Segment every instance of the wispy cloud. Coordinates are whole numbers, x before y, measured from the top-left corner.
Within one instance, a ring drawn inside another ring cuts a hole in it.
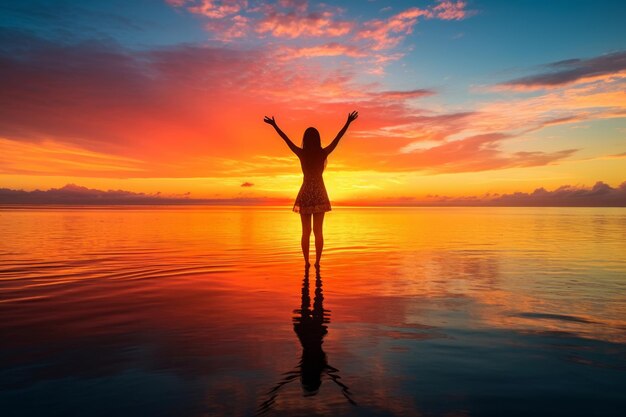
[[[260,34],[270,34],[275,37],[295,38],[304,37],[340,37],[349,34],[354,26],[353,22],[338,18],[336,11],[325,9],[318,11],[312,11],[308,10],[308,2],[283,1],[278,3],[279,8],[275,5],[267,4],[260,7],[264,12],[263,16],[255,22],[255,31]]]
[[[190,12],[203,15],[210,18],[217,19],[227,17],[240,12],[248,7],[248,0],[166,0],[167,3],[175,7],[186,7]]]
[[[428,10],[417,8],[410,8],[394,15],[386,19],[376,19],[365,22],[355,35],[355,39],[360,40],[364,39],[372,41],[372,49],[377,50],[387,49],[395,47],[409,34],[412,33],[413,28],[417,23],[419,17],[431,17],[433,13]]]
[[[410,148],[403,154],[395,156],[388,161],[390,170],[421,170],[438,173],[455,172],[472,172],[520,167],[526,167],[548,165],[566,158],[575,153],[577,149],[569,149],[553,152],[531,151],[523,151],[512,153],[506,153],[500,148],[500,143],[513,137],[515,135],[499,132],[495,132],[472,136],[458,140],[446,141],[426,149]]]
[[[0,174],[49,175],[107,176],[141,176],[150,170],[141,159],[113,155],[108,153],[87,150],[79,146],[60,143],[50,140],[45,140],[40,142],[8,140],[0,138]]]
[[[415,90],[399,91],[385,91],[377,93],[372,93],[372,97],[373,96],[380,99],[412,99],[426,97],[431,96],[436,94],[435,90],[429,89],[413,89]]]
[[[432,14],[436,17],[443,20],[461,20],[474,13],[466,9],[467,3],[464,1],[456,1],[440,0],[438,4],[432,8]]]
[[[369,53],[361,47],[354,45],[348,45],[334,42],[308,47],[283,47],[278,50],[277,56],[282,59],[290,59],[305,58],[320,57],[345,56],[355,58],[361,58],[369,56]]]
[[[600,79],[621,78],[626,78],[626,51],[621,51],[586,59],[575,58],[551,63],[544,66],[544,71],[533,75],[517,78],[497,85],[501,88],[508,88],[520,90],[526,90],[547,89],[559,87],[579,82],[586,82]]]
[[[472,14],[464,1],[439,0],[423,8],[413,7],[400,11],[389,18],[381,19],[349,19],[344,17],[345,9],[324,3],[311,4],[305,0],[251,1],[238,0],[224,1],[202,0],[168,0],[171,6],[204,16],[207,20],[205,27],[217,39],[228,41],[268,37],[276,39],[321,39],[325,43],[300,47],[290,47],[284,57],[298,58],[303,57],[342,56],[353,58],[373,57],[370,61],[374,66],[369,72],[381,73],[382,66],[390,60],[396,59],[397,55],[381,52],[396,48],[413,30],[419,19],[460,20],[468,17]]]
[[[316,5],[313,11],[307,0],[280,0],[272,2],[239,0],[169,0],[169,4],[174,7],[183,8],[192,13],[201,15],[209,19],[206,28],[225,40],[256,34],[273,36],[279,38],[318,37],[338,37],[348,34],[354,26],[354,22],[339,18],[339,9],[324,5]]]

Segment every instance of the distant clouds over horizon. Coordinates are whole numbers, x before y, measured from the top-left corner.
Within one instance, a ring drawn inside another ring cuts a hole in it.
[[[518,192],[503,194],[491,194],[476,196],[451,197],[443,195],[431,195],[421,198],[409,197],[391,198],[378,201],[357,200],[339,201],[337,205],[380,206],[472,206],[531,207],[626,207],[626,181],[615,187],[599,181],[591,187],[586,187],[565,185],[551,191],[544,188],[539,188],[530,193]],[[246,197],[205,199],[192,197],[190,192],[179,196],[170,196],[159,193],[148,194],[121,190],[104,190],[93,189],[69,183],[66,187],[29,191],[0,188],[0,204],[47,205],[166,205],[290,205],[292,200],[261,197],[252,198]]]
[[[38,190],[29,191],[0,188],[0,204],[47,205],[157,205],[191,205],[204,204],[217,205],[240,204],[248,205],[261,204],[267,204],[275,200],[245,197],[204,199],[192,198],[189,192],[179,195],[164,195],[160,192],[154,193],[145,193],[122,190],[105,190],[93,189],[74,184],[68,184],[60,188],[54,188],[47,190]]]

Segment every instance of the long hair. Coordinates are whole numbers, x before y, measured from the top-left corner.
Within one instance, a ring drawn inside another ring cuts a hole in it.
[[[322,149],[321,144],[321,140],[319,132],[316,128],[310,127],[305,130],[302,141],[302,149],[307,153],[316,153]]]
[[[305,130],[303,137],[301,146],[304,154],[303,159],[307,164],[317,160],[323,156],[323,149],[321,145],[321,140],[319,132],[316,128],[310,127]],[[327,163],[327,158],[324,157],[324,162],[323,164],[325,169]]]

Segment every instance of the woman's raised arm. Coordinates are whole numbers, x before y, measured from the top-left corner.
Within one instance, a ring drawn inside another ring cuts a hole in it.
[[[358,118],[358,111],[354,111],[349,114],[346,122],[342,129],[338,133],[334,140],[325,148],[324,147],[324,151],[328,156],[334,150],[352,122]]]
[[[289,147],[296,155],[300,155],[300,153],[301,149],[293,143],[285,133],[278,127],[276,122],[273,116],[270,118],[266,116],[264,118],[264,122],[269,124],[274,127],[274,128],[279,135],[286,143]]]

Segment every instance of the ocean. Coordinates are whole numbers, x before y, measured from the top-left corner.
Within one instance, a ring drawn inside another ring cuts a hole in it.
[[[475,416],[622,416],[626,407],[626,208],[335,208],[325,216],[325,248],[319,275],[312,269],[306,275],[300,250],[300,218],[285,207],[136,206],[132,207],[0,207],[0,408],[2,416]]]

